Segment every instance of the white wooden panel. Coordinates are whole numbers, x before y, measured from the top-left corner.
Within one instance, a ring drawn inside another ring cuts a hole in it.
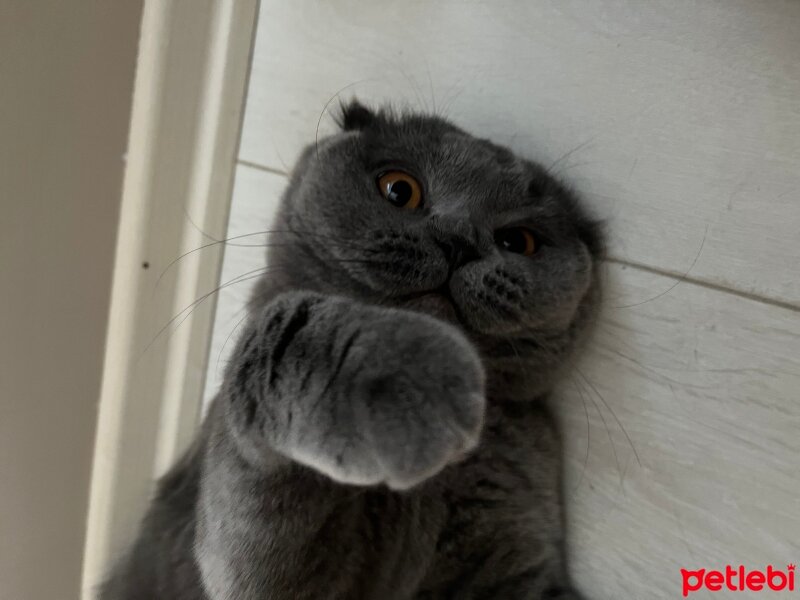
[[[680,569],[745,564],[753,568],[796,561],[800,548],[800,482],[796,476],[800,447],[800,321],[796,312],[685,282],[657,299],[632,308],[613,308],[644,301],[673,286],[675,279],[615,265],[608,266],[608,305],[586,357],[555,399],[564,421],[568,461],[566,492],[569,497],[573,564],[577,578],[593,600],[624,598],[680,598]],[[286,178],[248,167],[239,166],[228,235],[238,236],[266,229]],[[243,315],[241,310],[252,280],[223,289],[220,296],[210,359],[207,391],[212,393],[218,383],[216,364],[221,352],[223,364],[232,342],[222,351],[222,345]],[[263,266],[263,248],[227,247],[222,279],[223,283]]]
[[[464,127],[537,158],[574,183],[612,225],[614,256],[672,273],[685,273],[703,248],[690,276],[800,306],[800,279],[797,275],[800,175],[800,3],[777,0],[721,0],[660,2],[568,0],[520,0],[408,2],[339,0],[332,2],[263,0],[240,158],[274,168],[289,169],[300,147],[314,139],[320,114],[335,94],[430,109],[449,115]],[[321,134],[332,130],[329,118],[322,117]]]
[[[220,268],[219,253],[206,254],[203,260],[173,259],[202,240],[202,234],[223,235],[227,219],[258,0],[173,2],[150,0],[144,3],[118,233],[101,391],[99,401],[80,598],[95,599],[96,587],[133,538],[152,495],[154,481],[176,461],[189,444],[197,429],[213,312],[186,309],[199,294],[216,283]]]

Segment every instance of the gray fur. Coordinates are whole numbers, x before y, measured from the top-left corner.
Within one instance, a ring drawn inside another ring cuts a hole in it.
[[[597,266],[603,244],[596,225],[585,215],[574,195],[539,166],[433,116],[373,112],[354,102],[342,109],[342,132],[305,149],[284,196],[268,257],[271,267],[251,298],[249,320],[234,352],[223,385],[190,452],[162,481],[137,540],[99,592],[102,600],[496,599],[500,600],[577,599],[564,564],[559,442],[545,399],[589,328],[599,293]],[[402,168],[423,183],[425,204],[415,211],[394,207],[377,192],[376,177],[387,168]],[[494,231],[521,223],[535,230],[543,246],[533,257],[509,253],[495,244]]]

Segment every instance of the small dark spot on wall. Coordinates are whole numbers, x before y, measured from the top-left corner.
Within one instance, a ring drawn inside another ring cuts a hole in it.
[[[150,264],[149,263],[148,261],[144,261],[142,264],[142,268],[145,269],[149,269]]]

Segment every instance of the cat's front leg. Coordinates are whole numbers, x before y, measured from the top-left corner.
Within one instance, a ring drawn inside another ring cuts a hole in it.
[[[317,598],[322,590],[331,590],[330,598],[353,597],[348,585],[364,584],[353,568],[376,559],[374,522],[364,525],[358,490],[381,483],[395,489],[406,489],[426,479],[470,450],[478,442],[484,414],[484,375],[478,354],[462,334],[449,325],[418,313],[363,305],[344,299],[299,292],[280,296],[253,319],[239,343],[211,415],[213,419],[201,489],[197,555],[209,595],[213,598]]]

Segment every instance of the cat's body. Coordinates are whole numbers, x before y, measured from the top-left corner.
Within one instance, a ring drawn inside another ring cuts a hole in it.
[[[596,304],[599,236],[572,196],[541,169],[435,118],[415,116],[398,118],[353,104],[344,111],[343,133],[305,151],[284,199],[269,263],[278,267],[262,279],[250,304],[250,320],[233,355],[224,384],[191,451],[163,481],[135,546],[102,588],[101,600],[309,600],[314,599],[445,600],[576,598],[564,564],[559,443],[545,397],[585,331]],[[521,228],[535,220],[540,252],[527,251],[535,239]]]

